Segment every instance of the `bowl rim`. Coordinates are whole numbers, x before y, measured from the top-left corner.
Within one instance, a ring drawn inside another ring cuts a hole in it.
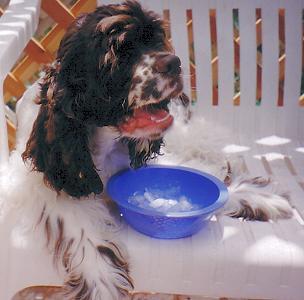
[[[153,169],[160,168],[164,169],[180,170],[189,172],[197,174],[205,177],[211,181],[216,184],[219,190],[219,195],[217,200],[212,204],[208,206],[201,209],[188,211],[178,212],[163,212],[151,209],[141,208],[137,206],[130,203],[127,205],[122,203],[116,199],[113,199],[110,195],[109,190],[111,190],[111,182],[121,175],[123,173],[135,171],[138,171],[130,168],[128,168],[120,171],[111,176],[107,183],[106,188],[107,195],[114,201],[117,205],[132,211],[145,215],[154,216],[171,217],[180,218],[193,217],[210,214],[218,209],[223,206],[228,200],[228,190],[225,184],[221,180],[214,176],[210,174],[193,168],[181,166],[155,164],[145,166],[137,170],[146,169]]]

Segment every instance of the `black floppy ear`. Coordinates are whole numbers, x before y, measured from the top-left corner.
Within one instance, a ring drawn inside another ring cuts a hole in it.
[[[39,103],[41,106],[37,119],[34,123],[32,131],[24,152],[22,156],[24,160],[30,160],[35,171],[43,172],[45,183],[58,192],[62,190],[68,194],[75,197],[87,196],[91,193],[101,193],[103,189],[103,184],[97,172],[90,154],[89,143],[89,124],[90,113],[84,109],[85,103],[88,97],[85,93],[87,86],[86,70],[83,66],[83,62],[77,66],[78,60],[82,58],[77,56],[83,49],[76,48],[83,42],[78,35],[77,27],[82,25],[76,21],[66,34],[61,43],[56,62],[52,66],[47,69],[41,85],[41,91]]]
[[[35,120],[33,128],[25,150],[22,156],[24,160],[30,159],[34,170],[44,173],[44,180],[46,184],[58,192],[63,190],[70,195],[78,198],[82,196],[86,196],[91,193],[101,193],[103,189],[103,185],[97,172],[91,157],[88,143],[89,133],[86,127],[79,121],[68,117],[60,108],[55,100],[56,86],[50,86],[50,80],[46,79],[42,86],[40,103],[41,107],[37,119]],[[53,98],[47,98],[53,95]]]
[[[58,192],[62,190],[68,194],[75,197],[87,196],[91,193],[101,193],[103,189],[103,185],[92,161],[89,151],[87,133],[85,128],[77,124],[72,121],[68,122],[63,122],[59,125],[54,119],[50,118],[50,114],[47,108],[42,104],[39,114],[34,124],[31,135],[27,143],[26,148],[22,156],[24,160],[29,159],[31,162],[34,170],[44,173],[44,180],[46,184]],[[55,120],[59,117],[55,115]]]

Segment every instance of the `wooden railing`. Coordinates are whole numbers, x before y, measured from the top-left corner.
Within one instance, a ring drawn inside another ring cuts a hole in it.
[[[40,0],[29,0],[27,1],[11,0],[7,9],[4,13],[0,20],[0,46],[1,44],[0,51],[0,165],[7,162],[9,153],[8,148],[8,138],[5,114],[6,109],[3,98],[3,91],[4,79],[13,67],[23,49],[34,33],[37,27],[38,23],[40,3]],[[9,129],[9,134],[12,132]]]
[[[42,65],[50,62],[54,59],[60,41],[64,34],[66,29],[73,20],[81,13],[93,11],[96,7],[96,0],[78,0],[70,9],[58,0],[42,0],[41,5],[41,9],[50,17],[55,21],[55,24],[41,40],[37,40],[36,38],[32,38],[25,47],[20,59],[4,80],[4,99],[5,103],[13,102],[13,104],[20,99],[29,84],[33,83],[37,79],[37,75],[41,69]],[[8,131],[8,137],[10,150],[14,147],[15,141],[15,124],[9,120],[7,121]],[[2,14],[4,10],[0,9],[0,14]]]
[[[42,0],[41,5],[41,9],[50,17],[55,21],[55,24],[44,37],[39,40],[32,38],[25,48],[21,59],[7,76],[4,82],[4,98],[6,103],[12,100],[17,101],[22,95],[26,89],[26,85],[30,84],[37,79],[37,74],[41,68],[41,65],[51,62],[53,60],[60,41],[66,29],[76,16],[84,12],[89,12],[95,9],[96,5],[96,0],[79,0],[69,9],[60,0]],[[213,105],[217,105],[218,101],[218,62],[216,32],[216,10],[211,8],[209,13],[210,23],[210,35],[212,42],[212,87],[213,85],[212,101]],[[283,94],[285,62],[285,39],[284,28],[285,12],[283,8],[279,12],[279,30],[280,48],[278,60],[279,78],[278,106],[283,105]],[[258,105],[262,95],[261,79],[262,75],[262,21],[261,9],[256,9],[256,18],[257,74],[256,99]],[[191,99],[196,102],[196,74],[195,55],[193,45],[192,10],[187,10],[187,20],[189,51],[189,60],[190,64],[189,68],[191,80]],[[233,101],[234,105],[239,105],[240,101],[240,92],[238,89],[237,76],[240,66],[240,41],[238,29],[238,10],[236,10],[236,18],[234,21],[234,49],[235,89]],[[10,148],[13,148],[15,141],[15,126],[12,121],[8,121],[8,136]],[[164,10],[164,17],[170,24],[170,14],[169,10]],[[300,105],[304,106],[304,93],[299,98]],[[4,12],[0,10],[0,14]]]

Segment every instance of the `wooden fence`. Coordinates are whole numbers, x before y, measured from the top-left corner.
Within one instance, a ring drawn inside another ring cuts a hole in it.
[[[95,9],[96,5],[96,0],[78,0],[70,9],[58,0],[42,0],[41,9],[56,22],[49,32],[40,39],[32,38],[25,48],[21,58],[6,78],[4,84],[4,96],[5,102],[13,106],[20,98],[26,89],[28,85],[37,79],[42,65],[50,62],[55,58],[55,54],[61,39],[67,27],[80,13],[89,12]],[[212,67],[212,101],[213,105],[217,105],[218,101],[218,62],[216,30],[216,10],[211,8],[209,13],[210,31],[210,35],[212,43],[211,63]],[[282,105],[283,101],[283,94],[285,62],[285,37],[284,30],[285,12],[282,8],[279,12],[279,36],[280,42],[279,59],[279,81],[278,106]],[[238,77],[240,65],[240,45],[238,11],[236,8],[233,12],[234,36],[234,52],[235,88],[233,101],[234,105],[239,105],[240,100],[239,81]],[[262,65],[262,18],[260,9],[256,9],[256,15],[257,73],[256,100],[258,105],[261,99]],[[196,88],[196,75],[195,58],[193,42],[192,14],[192,10],[187,10],[187,23],[189,50],[189,70],[191,78],[191,97],[193,102],[197,101]],[[14,147],[15,141],[15,125],[8,119],[8,134],[10,150]],[[170,24],[170,14],[169,10],[164,10],[164,17]],[[304,105],[304,87],[302,87],[300,99],[300,105]],[[0,15],[4,12],[0,8]],[[304,49],[302,62],[304,63]],[[170,35],[170,29],[167,33]]]
[[[4,83],[4,96],[5,102],[13,106],[16,101],[21,97],[28,86],[36,80],[42,65],[51,62],[54,58],[60,41],[64,34],[66,29],[76,16],[84,12],[88,12],[93,11],[96,7],[96,0],[78,0],[70,9],[59,0],[42,0],[41,9],[56,22],[53,27],[39,40],[35,38],[32,38],[25,48],[20,59],[15,66],[7,76]],[[12,121],[7,120],[8,128],[8,134],[10,150],[14,147],[15,141],[15,126]],[[3,9],[0,9],[0,15],[3,15]]]

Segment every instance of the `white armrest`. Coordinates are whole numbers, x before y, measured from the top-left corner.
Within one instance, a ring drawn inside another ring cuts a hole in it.
[[[6,162],[8,158],[8,143],[4,104],[3,97],[3,83],[6,76],[12,68],[25,47],[35,32],[38,24],[40,9],[40,0],[11,0],[9,5],[2,17],[0,17],[0,146],[0,165]]]

